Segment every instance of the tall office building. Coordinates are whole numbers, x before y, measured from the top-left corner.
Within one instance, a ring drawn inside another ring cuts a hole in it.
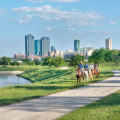
[[[74,51],[75,51],[79,52],[80,50],[80,41],[81,40],[78,39],[74,40]]]
[[[111,50],[112,50],[112,40],[113,39],[109,38],[105,40],[105,48]]]
[[[48,37],[42,37],[40,41],[40,56],[47,55],[50,53],[50,38]]]
[[[40,40],[35,40],[35,55],[38,55],[36,56],[40,55]]]
[[[34,55],[35,54],[34,49],[34,45],[35,47],[34,42],[34,36],[30,34],[29,34],[25,36],[25,55],[26,57],[32,55]]]
[[[55,51],[55,46],[51,46],[51,51]]]

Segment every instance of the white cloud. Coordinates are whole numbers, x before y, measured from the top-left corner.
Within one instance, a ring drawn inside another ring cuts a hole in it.
[[[49,2],[77,2],[81,0],[26,0],[26,1],[34,3],[39,3],[48,1]]]
[[[14,8],[12,11],[16,13],[20,14],[20,13],[24,15],[25,14],[29,14],[29,18],[28,16],[26,17],[22,20],[20,20],[20,23],[28,23],[29,19],[33,17],[31,16],[38,17],[41,19],[43,19],[49,21],[55,21],[63,23],[71,24],[71,28],[74,28],[74,26],[94,26],[99,25],[95,22],[98,20],[102,19],[104,17],[100,15],[102,14],[100,13],[98,13],[94,11],[86,12],[87,13],[76,11],[65,11],[61,10],[58,8],[53,8],[53,7],[49,5],[44,5],[46,6],[36,7],[26,7]],[[23,22],[24,21],[26,22]]]
[[[118,35],[120,34],[120,31],[85,31],[81,32],[74,33],[77,35],[84,35],[82,36],[88,35],[92,35],[93,36],[94,35],[105,36]]]
[[[0,16],[1,16],[7,12],[6,10],[0,9]]]
[[[21,18],[12,19],[15,20],[17,19],[19,21],[16,21],[20,24],[24,24],[29,23],[29,20],[34,16],[30,15],[27,15]]]
[[[58,32],[63,31],[61,32],[66,31],[74,31],[75,29],[71,27],[65,28],[56,28],[58,29],[51,27],[46,27],[45,30],[45,32]]]
[[[113,21],[109,21],[109,23],[115,25],[113,24],[117,24],[117,22]]]
[[[44,30],[47,32],[54,32],[58,31],[58,30],[51,27],[48,27]]]

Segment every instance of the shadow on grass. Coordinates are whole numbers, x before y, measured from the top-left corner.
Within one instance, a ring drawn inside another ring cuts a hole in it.
[[[60,85],[55,86],[49,85],[43,86],[35,85],[33,86],[16,86],[13,88],[21,89],[22,88],[32,90],[47,90],[45,91],[50,90],[59,90],[59,89],[61,90],[64,89],[62,90],[74,88],[79,86],[75,85],[77,86],[64,86],[66,85],[62,86],[58,86]]]

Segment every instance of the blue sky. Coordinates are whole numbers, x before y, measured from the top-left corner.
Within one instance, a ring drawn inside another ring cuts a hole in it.
[[[76,39],[77,38],[81,40],[81,47],[87,46],[91,46],[95,48],[100,48],[105,46],[105,39],[109,37],[111,37],[113,41],[113,49],[120,49],[120,15],[119,13],[120,9],[119,4],[120,6],[120,0],[0,0],[0,56],[5,56],[3,55],[11,56],[11,58],[14,54],[19,52],[24,53],[24,36],[29,33],[35,36],[35,39],[39,39],[44,36],[46,36],[50,37],[51,41],[51,45],[55,45],[56,49],[64,51],[68,49],[72,49],[73,51],[73,47],[74,39]]]

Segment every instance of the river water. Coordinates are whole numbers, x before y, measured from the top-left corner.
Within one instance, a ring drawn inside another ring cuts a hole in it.
[[[30,84],[31,82],[30,81],[20,77],[13,75],[0,75],[0,87],[10,86],[21,85]]]

